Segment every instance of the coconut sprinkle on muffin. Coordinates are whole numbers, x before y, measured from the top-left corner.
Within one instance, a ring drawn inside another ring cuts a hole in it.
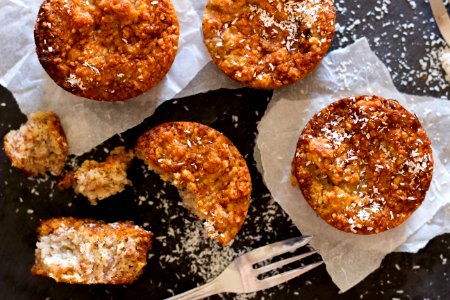
[[[322,219],[334,227],[342,231],[360,234],[372,234],[382,232],[400,225],[422,204],[431,183],[433,168],[433,162],[431,142],[417,117],[409,112],[396,101],[376,96],[359,96],[340,100],[331,104],[315,115],[307,124],[300,136],[292,166],[293,183],[299,186],[306,200]]]
[[[203,33],[205,43],[214,63],[229,77],[249,87],[263,89],[272,89],[279,88],[297,81],[306,76],[323,58],[331,44],[334,33],[335,23],[335,9],[331,0],[264,0],[260,1],[240,0],[208,0],[203,19]]]
[[[140,0],[44,0],[39,11],[34,32],[37,56],[41,64],[50,77],[62,88],[78,96],[101,101],[115,101],[124,100],[138,96],[155,86],[162,80],[172,65],[178,48],[179,26],[175,10],[170,0],[147,1]]]
[[[152,233],[141,228],[130,222],[124,222],[106,223],[102,221],[65,217],[63,218],[55,218],[43,221],[38,229],[38,239],[35,252],[35,262],[31,272],[35,275],[50,277],[56,281],[74,284],[130,284],[139,277],[147,263],[147,253],[151,248]]]
[[[60,180],[58,184],[60,188],[68,188],[72,187],[76,193],[87,197],[92,205],[96,205],[99,200],[103,200],[124,190],[126,185],[131,185],[131,181],[127,177],[127,169],[134,157],[133,150],[125,150],[125,147],[116,147],[109,155],[104,162],[99,162],[92,160],[87,160],[83,162],[80,168],[73,172],[68,173]]]

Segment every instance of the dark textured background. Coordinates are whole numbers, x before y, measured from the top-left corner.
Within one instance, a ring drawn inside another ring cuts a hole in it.
[[[60,191],[53,188],[54,178],[44,182],[27,180],[20,171],[11,168],[9,161],[0,150],[0,299],[122,299],[158,299],[172,295],[167,288],[179,293],[204,282],[202,277],[193,275],[188,271],[187,262],[180,259],[173,263],[162,264],[158,258],[174,245],[177,237],[164,240],[155,240],[152,257],[139,280],[130,286],[74,286],[55,283],[51,280],[31,276],[30,269],[33,263],[36,238],[35,230],[41,219],[60,216],[92,217],[108,221],[132,220],[138,224],[148,223],[155,236],[165,236],[169,227],[185,226],[184,220],[195,220],[190,214],[177,204],[180,199],[175,189],[162,183],[156,175],[143,172],[142,162],[135,161],[128,172],[133,184],[122,193],[102,202],[96,207],[90,206],[84,198],[75,196],[71,191]],[[232,140],[246,158],[251,171],[253,183],[252,205],[241,233],[232,246],[235,250],[253,248],[300,234],[280,208],[272,202],[255,166],[253,158],[254,139],[257,133],[257,123],[263,115],[272,92],[241,89],[234,91],[220,90],[164,103],[154,114],[137,127],[112,138],[83,156],[71,160],[78,163],[87,158],[103,159],[106,155],[105,150],[124,144],[131,147],[138,136],[155,125],[166,121],[183,120],[197,121],[208,125],[222,132]],[[450,90],[442,79],[442,70],[435,66],[439,76],[427,81],[428,70],[422,70],[421,63],[434,60],[433,51],[444,46],[432,18],[428,3],[419,0],[375,1],[337,1],[339,26],[333,44],[333,49],[349,44],[358,37],[367,36],[373,49],[389,68],[398,89],[407,93],[448,98]],[[435,238],[418,254],[392,253],[384,259],[381,267],[348,292],[340,294],[323,266],[285,284],[253,295],[257,299],[379,299],[450,299],[449,264],[446,260],[450,257],[450,233]],[[0,119],[0,138],[12,128],[17,128],[27,119],[20,111],[11,94],[4,88],[0,87]],[[162,205],[139,205],[135,198],[146,193],[151,195],[164,191],[169,211]],[[258,217],[269,208],[275,213],[270,220],[272,230],[261,232],[261,228],[265,228],[267,219]],[[231,116],[239,116],[237,129]],[[178,217],[167,220],[167,213]],[[180,278],[175,277],[174,273],[187,275]],[[261,240],[249,238],[261,235]],[[412,1],[417,5],[415,9],[411,6]],[[32,214],[26,212],[30,209],[34,210]],[[222,295],[229,299],[233,295]]]

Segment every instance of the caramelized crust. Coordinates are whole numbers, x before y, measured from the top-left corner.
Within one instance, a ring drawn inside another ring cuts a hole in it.
[[[160,175],[163,180],[171,182],[179,191],[185,207],[204,221],[208,235],[223,244],[230,242],[238,232],[245,220],[250,201],[251,189],[251,178],[245,161],[231,141],[219,132],[207,126],[191,122],[174,122],[160,125],[150,130],[140,137],[135,147],[136,155],[147,163],[148,167]]]
[[[335,11],[332,0],[208,0],[203,19],[203,32],[205,44],[215,64],[229,77],[252,88],[267,89],[279,88],[292,83],[305,77],[323,58],[331,44],[334,33],[335,21]]]
[[[119,222],[107,224],[102,221],[86,219],[64,218],[54,218],[42,222],[38,230],[39,235],[35,255],[35,263],[32,269],[34,275],[50,277],[59,282],[64,282],[74,284],[129,284],[138,278],[147,262],[147,251],[151,249],[151,243],[152,233],[136,226],[131,222]]]
[[[138,96],[158,84],[169,70],[174,60],[178,46],[179,28],[177,16],[170,0],[147,1],[143,0],[44,0],[40,8],[35,27],[35,36],[36,50],[40,63],[49,75],[59,86],[76,95],[100,101],[114,101],[123,100]]]
[[[334,227],[343,231],[361,234],[373,234],[393,228],[404,222],[423,202],[432,179],[433,163],[431,143],[417,117],[406,110],[396,101],[374,96],[358,96],[337,101],[328,106],[314,116],[308,123],[300,136],[292,166],[293,183],[298,184],[306,200],[322,219]]]

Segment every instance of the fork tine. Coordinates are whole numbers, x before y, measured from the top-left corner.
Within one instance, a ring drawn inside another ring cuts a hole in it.
[[[262,274],[275,269],[279,268],[283,266],[299,260],[305,258],[314,254],[318,252],[316,251],[312,251],[307,253],[302,254],[286,259],[267,265],[254,270],[254,271],[257,275]]]
[[[268,246],[261,247],[244,254],[241,258],[246,261],[253,265],[254,264],[269,259],[287,252],[291,252],[305,245],[310,241],[312,237],[308,236],[300,236],[302,237],[297,237],[267,245]]]
[[[292,270],[261,280],[260,279],[260,284],[265,288],[269,288],[280,284],[290,280],[315,268],[323,264],[323,260],[319,262],[313,263],[297,269]]]

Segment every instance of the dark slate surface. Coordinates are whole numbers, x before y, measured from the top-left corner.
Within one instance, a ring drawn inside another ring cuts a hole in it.
[[[43,182],[28,179],[19,171],[10,167],[10,162],[0,150],[0,290],[2,299],[160,299],[184,291],[204,282],[206,278],[189,270],[190,257],[178,257],[172,262],[166,262],[161,259],[171,252],[180,239],[188,237],[189,233],[181,231],[172,236],[166,235],[170,228],[189,229],[189,222],[196,220],[178,204],[180,200],[175,189],[162,183],[156,175],[144,171],[141,161],[134,161],[128,172],[133,184],[122,193],[102,202],[96,207],[90,206],[86,200],[68,191],[60,191],[54,187],[55,177]],[[30,273],[36,240],[35,230],[40,220],[58,216],[92,217],[108,221],[131,220],[152,230],[156,237],[153,252],[143,275],[132,286],[87,286],[59,284],[48,279],[33,277]],[[188,120],[204,123],[222,132],[230,138],[244,155],[250,168],[253,182],[252,205],[242,231],[231,247],[233,257],[239,252],[300,234],[278,205],[272,202],[254,163],[253,150],[257,123],[263,115],[272,92],[241,89],[236,91],[221,90],[164,103],[140,125],[112,138],[80,158],[71,157],[71,162],[77,164],[87,158],[103,159],[107,155],[105,150],[123,144],[132,147],[138,136],[152,127],[165,121]],[[421,66],[428,56],[433,61],[433,51],[444,45],[431,18],[431,11],[426,2],[417,1],[345,1],[337,1],[339,28],[333,44],[333,49],[349,44],[358,37],[366,36],[374,50],[390,69],[396,86],[404,93],[448,97],[450,91],[439,76],[428,81]],[[323,266],[287,283],[250,296],[257,299],[450,299],[449,265],[450,249],[450,233],[434,238],[418,254],[392,253],[383,260],[381,267],[348,292],[340,294]],[[12,128],[17,128],[26,120],[9,92],[0,86],[0,138]],[[209,259],[208,247],[212,245],[208,242],[200,244]],[[139,204],[139,197],[145,195],[144,203]],[[238,122],[233,122],[233,116],[238,116]],[[230,298],[234,296],[229,294],[221,297]],[[436,67],[440,76],[443,71]]]

